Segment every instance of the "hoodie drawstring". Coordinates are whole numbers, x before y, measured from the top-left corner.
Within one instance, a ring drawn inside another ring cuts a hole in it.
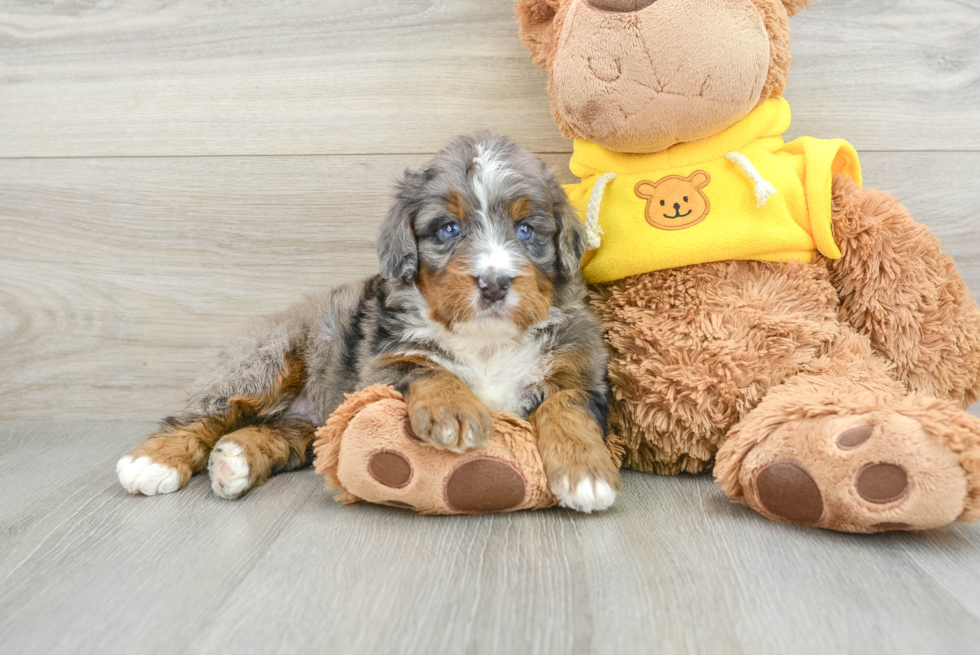
[[[601,244],[601,239],[602,229],[599,225],[599,214],[602,200],[606,185],[618,176],[616,173],[608,172],[599,176],[594,185],[588,202],[585,221],[586,235],[586,246],[587,250],[594,250],[599,248]]]
[[[764,207],[772,195],[776,195],[778,192],[771,183],[764,179],[747,157],[738,151],[733,151],[726,154],[726,159],[736,164],[741,168],[754,184],[754,193],[759,207]]]

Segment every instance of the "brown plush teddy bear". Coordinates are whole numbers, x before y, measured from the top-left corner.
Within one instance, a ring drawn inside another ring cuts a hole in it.
[[[328,487],[342,491],[334,498],[344,504],[362,501],[414,510],[424,514],[473,514],[547,508],[558,503],[549,488],[531,424],[514,415],[501,412],[493,412],[494,435],[484,446],[459,453],[434,449],[414,435],[402,395],[392,387],[375,385],[348,396],[346,401],[332,413],[326,425],[318,429],[315,444],[315,470],[327,477]]]
[[[810,0],[517,0],[520,33],[536,64],[547,69],[553,114],[563,133],[575,142],[570,168],[583,182],[567,188],[592,235],[584,269],[612,356],[610,375],[615,398],[611,428],[623,438],[629,468],[666,474],[712,470],[724,491],[771,519],[852,532],[931,528],[980,516],[980,421],[962,411],[980,395],[980,311],[940,243],[888,193],[862,188],[858,156],[846,141],[802,138],[787,144],[782,137],[789,125],[789,105],[781,97],[790,67],[789,19]]]

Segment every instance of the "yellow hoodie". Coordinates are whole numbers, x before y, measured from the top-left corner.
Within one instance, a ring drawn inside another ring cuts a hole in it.
[[[679,144],[655,154],[619,154],[591,142],[576,140],[569,168],[582,182],[566,186],[566,191],[592,235],[591,251],[584,260],[583,270],[588,283],[605,283],[645,272],[723,260],[814,261],[818,251],[833,260],[842,256],[833,238],[831,219],[831,178],[841,172],[861,185],[861,170],[856,152],[847,141],[800,138],[787,144],[781,136],[790,126],[790,107],[783,98],[766,101],[733,126],[700,142]]]

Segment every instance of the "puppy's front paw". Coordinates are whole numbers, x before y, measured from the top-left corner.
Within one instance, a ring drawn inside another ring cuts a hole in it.
[[[221,440],[215,446],[210,455],[208,466],[212,489],[217,496],[227,499],[236,499],[243,495],[251,486],[250,475],[250,468],[242,446],[230,440]]]
[[[581,475],[571,479],[568,474],[560,473],[554,476],[550,484],[552,492],[559,501],[559,506],[586,513],[607,510],[614,502],[617,495],[616,489],[619,485],[618,472],[611,483],[601,476],[593,474]]]
[[[121,485],[129,492],[134,494],[153,495],[169,493],[176,491],[181,487],[181,475],[177,469],[155,462],[148,456],[135,457],[128,455],[121,458],[117,463],[116,472]]]
[[[408,410],[413,432],[422,440],[437,448],[459,453],[484,445],[493,433],[493,426],[489,411],[466,385],[449,373],[426,380],[420,380],[412,386],[408,402]]]

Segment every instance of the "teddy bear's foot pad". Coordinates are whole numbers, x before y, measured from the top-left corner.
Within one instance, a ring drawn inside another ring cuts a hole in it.
[[[527,494],[527,486],[523,475],[510,463],[491,457],[478,456],[461,460],[451,471],[445,481],[443,499],[449,510],[458,513],[500,512],[515,508],[523,503]],[[386,450],[374,454],[368,461],[367,472],[376,483],[390,489],[403,490],[412,480],[415,472],[407,456],[391,450]],[[409,509],[418,509],[414,504],[400,500],[386,498],[383,503],[391,506]]]
[[[864,416],[819,418],[784,425],[748,453],[740,475],[748,504],[769,518],[806,525],[853,532],[878,532],[892,530],[918,530],[938,527],[954,521],[963,510],[967,491],[966,471],[959,465],[958,456],[927,435],[918,421],[894,413],[883,412]]]
[[[343,440],[339,439],[337,427],[328,425],[325,434],[334,435],[323,443],[334,443],[333,454],[318,461],[318,471],[325,472],[329,469],[345,491],[339,498],[346,501],[358,499],[417,511],[426,514],[470,514],[511,511],[551,506],[557,502],[548,489],[530,426],[516,417],[494,414],[495,436],[485,446],[459,454],[433,448],[416,437],[407,418],[405,403],[399,398],[383,397],[359,408],[342,427]],[[320,464],[327,459],[334,463],[326,467]]]
[[[792,460],[782,459],[766,465],[756,473],[756,489],[761,504],[771,513],[788,521],[802,523],[817,523],[823,514],[824,505],[818,485],[801,464]]]
[[[447,479],[445,486],[445,499],[449,507],[461,513],[476,512],[497,512],[514,508],[524,502],[527,486],[523,475],[512,465],[504,461],[488,457],[477,457],[457,465]]]

